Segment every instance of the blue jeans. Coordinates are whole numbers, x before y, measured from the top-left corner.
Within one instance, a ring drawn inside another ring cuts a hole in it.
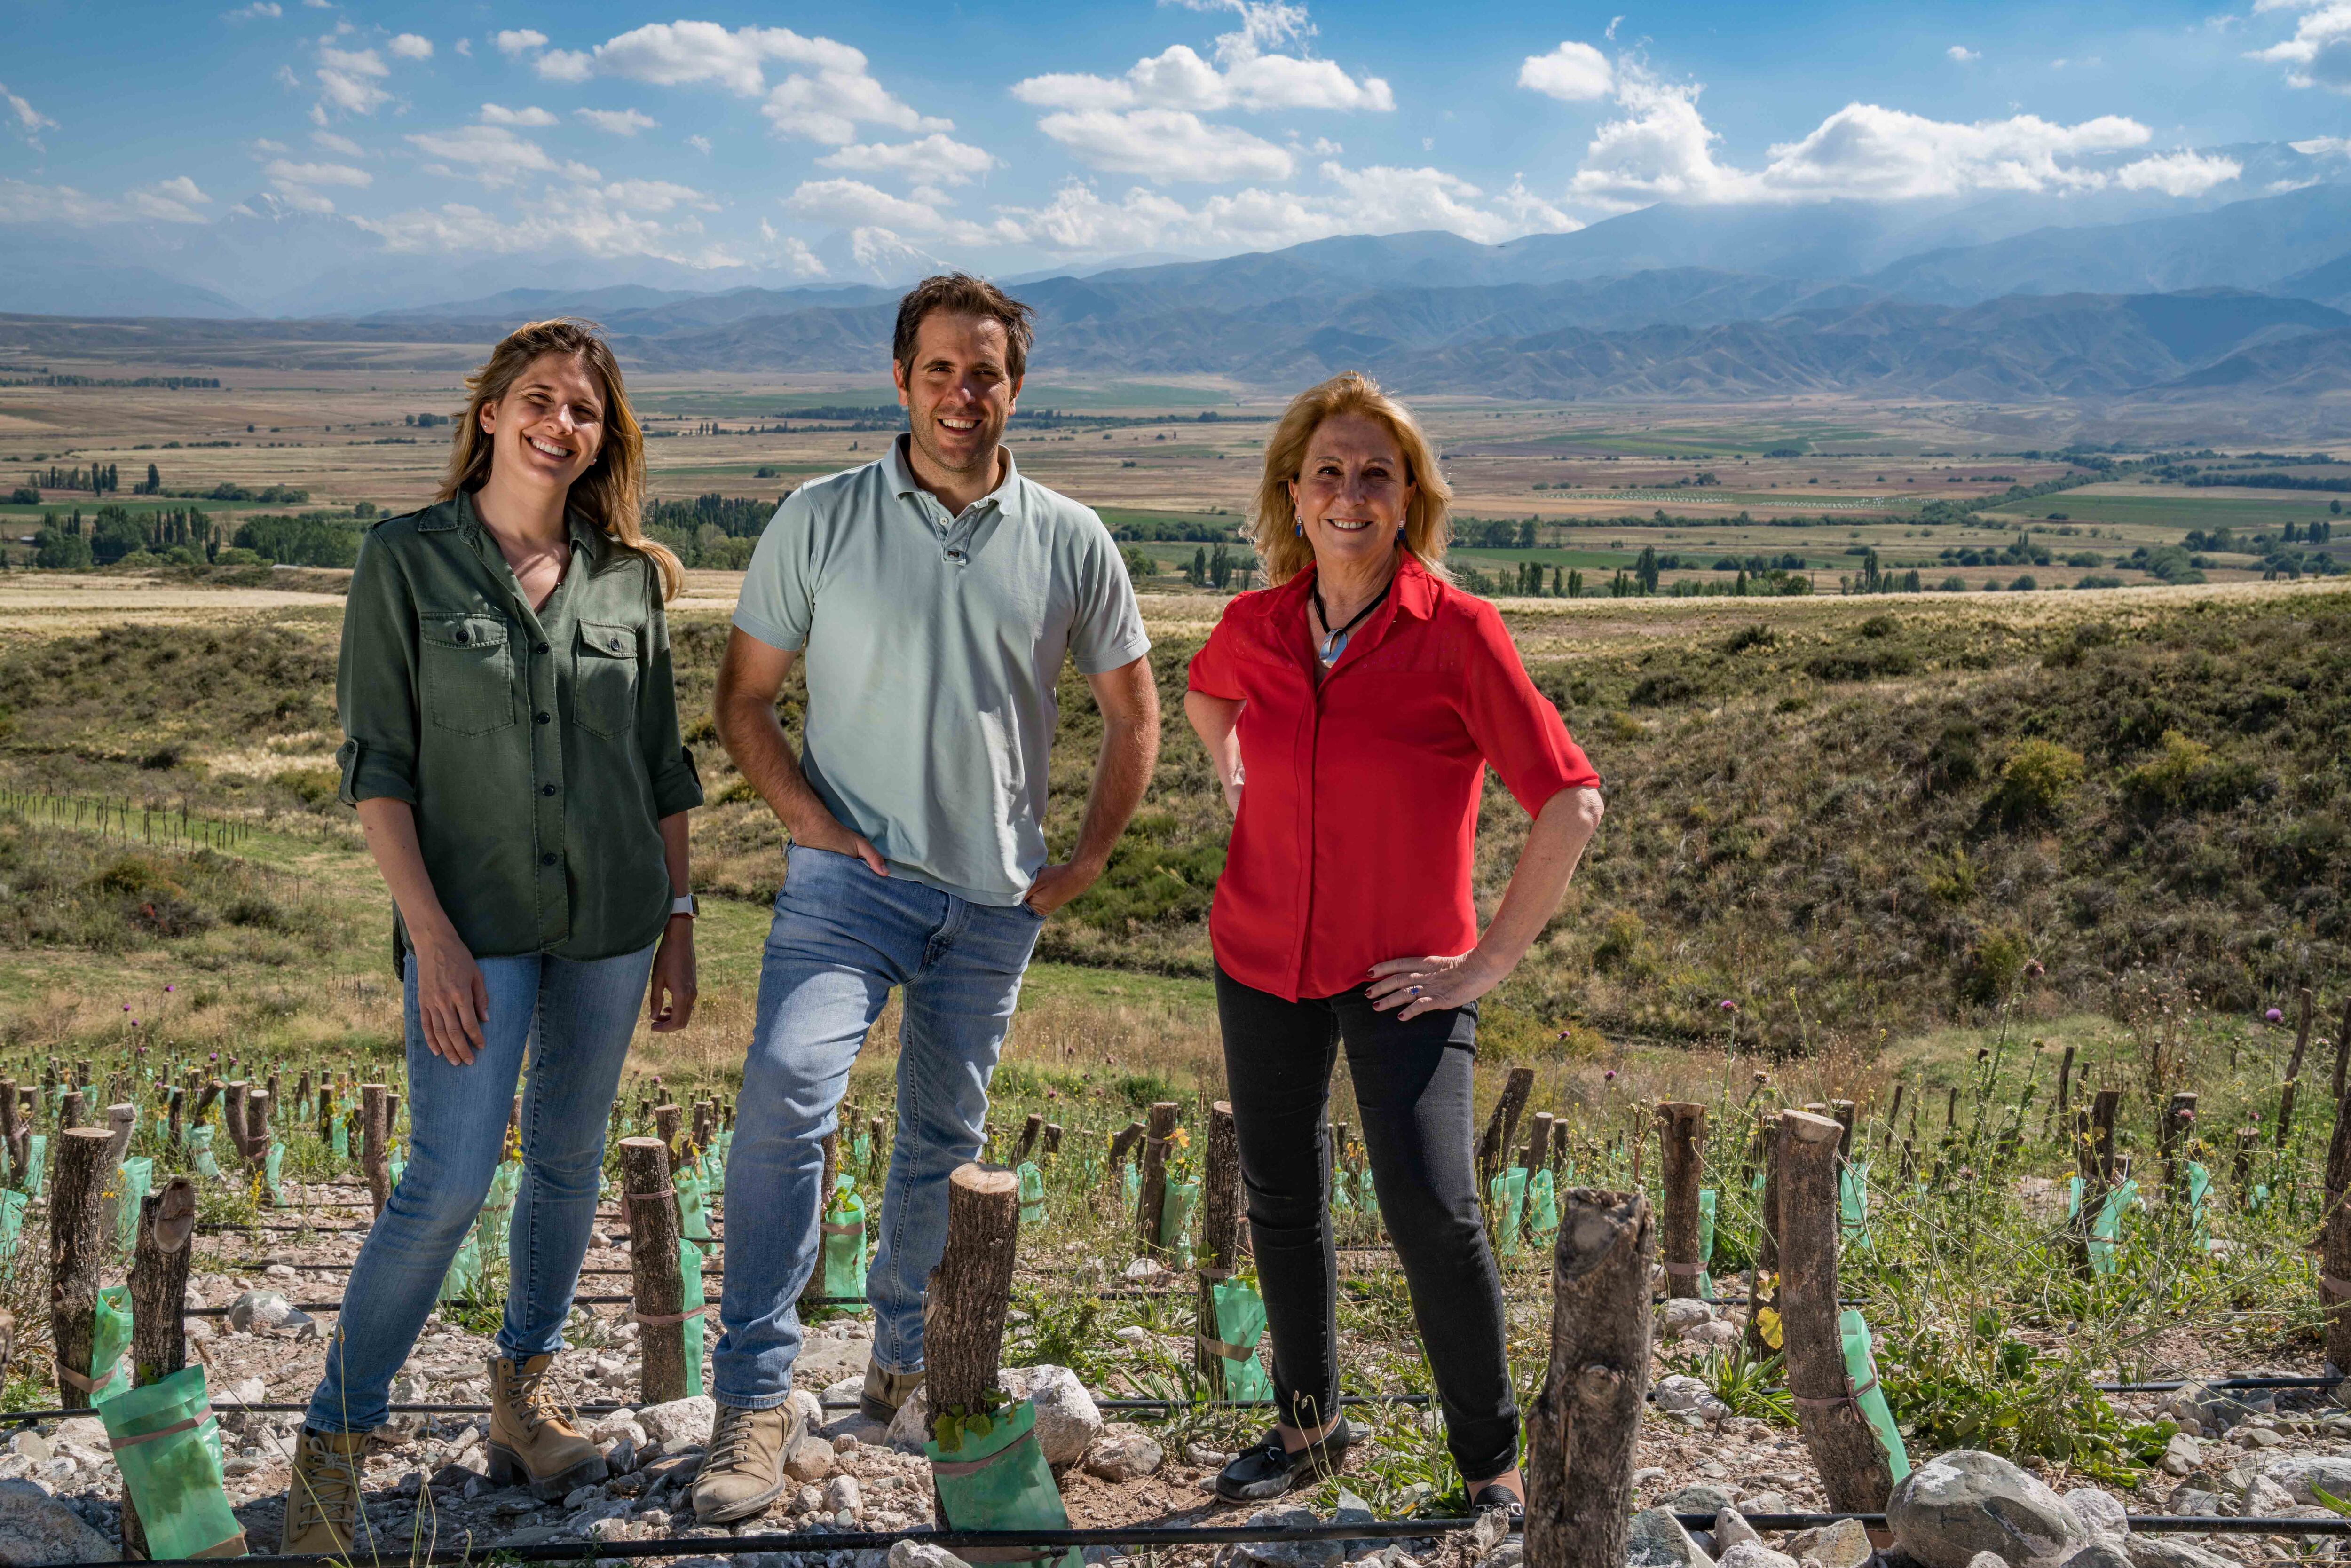
[[[416,962],[405,964],[404,1014],[411,1144],[403,1174],[352,1266],[324,1375],[308,1411],[307,1426],[326,1432],[370,1431],[386,1420],[389,1385],[413,1348],[459,1246],[477,1218],[504,1150],[509,1109],[528,1046],[530,1065],[520,1124],[523,1166],[509,1229],[510,1283],[497,1353],[518,1361],[559,1350],[594,1220],[609,1112],[647,989],[655,946],[585,963],[536,956],[477,959],[490,998],[483,1047],[470,1065],[455,1065],[426,1048],[419,1017]]]
[[[859,1049],[894,987],[904,991],[897,1083],[898,1120],[866,1293],[875,1313],[875,1361],[887,1371],[922,1368],[924,1286],[945,1249],[948,1175],[980,1152],[990,1079],[1042,921],[1024,906],[987,906],[901,878],[877,877],[854,857],[793,846],[765,951],[755,1027],[728,1162],[723,1333],[713,1354],[715,1398],[726,1405],[760,1410],[786,1403],[802,1336],[795,1305],[818,1260],[823,1137],[837,1127],[837,1111]]]

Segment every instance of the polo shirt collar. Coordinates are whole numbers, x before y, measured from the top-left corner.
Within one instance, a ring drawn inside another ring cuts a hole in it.
[[[930,494],[917,481],[906,455],[911,435],[903,433],[894,438],[882,461],[893,492],[903,499]],[[981,499],[980,506],[991,505],[1008,519],[1020,515],[1020,481],[1016,462],[1008,446],[998,445],[1005,464],[1004,476],[998,486]]]

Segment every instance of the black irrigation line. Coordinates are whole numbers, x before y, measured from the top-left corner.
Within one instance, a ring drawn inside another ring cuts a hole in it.
[[[1135,1414],[1197,1409],[1215,1411],[1275,1407],[1277,1400],[1227,1400],[1206,1404],[1155,1398],[1099,1398],[1092,1401],[1098,1410]],[[385,1406],[392,1414],[446,1415],[484,1415],[494,1408],[485,1404],[395,1403]],[[41,1420],[74,1418],[95,1414],[87,1407],[0,1412],[0,1425],[20,1426]],[[1433,1396],[1417,1393],[1367,1396],[1343,1396],[1338,1402],[1342,1406],[1426,1406]],[[227,1414],[288,1414],[307,1412],[308,1403],[265,1402],[240,1404],[215,1399],[216,1409]],[[645,1408],[643,1403],[597,1401],[567,1406],[579,1416],[606,1415]],[[824,1411],[848,1411],[862,1408],[859,1400],[819,1401]]]
[[[1166,1526],[1148,1525],[1061,1531],[968,1531],[918,1529],[890,1531],[813,1531],[712,1538],[685,1537],[502,1546],[493,1543],[437,1546],[425,1552],[401,1550],[399,1542],[387,1540],[388,1555],[416,1564],[458,1564],[495,1557],[514,1563],[553,1563],[776,1552],[806,1555],[883,1550],[904,1539],[953,1550],[1028,1545],[1057,1553],[1073,1547],[1184,1547],[1292,1541],[1405,1540],[1461,1532],[1477,1527],[1477,1519],[1454,1517],[1288,1525]],[[2351,1536],[2351,1518],[2318,1520],[2141,1515],[2129,1518],[2134,1532]],[[1850,1520],[1874,1530],[1886,1527],[1883,1513],[1788,1513],[1754,1516],[1748,1521],[1758,1530],[1777,1533]],[[307,1568],[360,1561],[356,1554],[255,1554],[237,1560],[255,1568]],[[1711,1528],[1714,1515],[1675,1515],[1686,1529]],[[151,1562],[192,1564],[217,1560],[168,1559]],[[99,1568],[143,1568],[126,1559]]]

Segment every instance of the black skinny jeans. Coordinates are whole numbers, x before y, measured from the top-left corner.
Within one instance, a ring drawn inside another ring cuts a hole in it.
[[[1516,1461],[1520,1424],[1506,1362],[1502,1295],[1475,1189],[1472,1092],[1476,1007],[1426,1013],[1406,1023],[1373,1007],[1362,986],[1332,997],[1291,1002],[1238,982],[1217,968],[1216,984],[1230,1103],[1234,1109],[1246,1202],[1274,1354],[1272,1377],[1286,1423],[1311,1431],[1335,1414],[1338,1385],[1334,1238],[1329,1212],[1327,1109],[1330,1078],[1343,1039],[1382,1218],[1403,1264],[1447,1427],[1448,1449],[1466,1481],[1506,1473]]]

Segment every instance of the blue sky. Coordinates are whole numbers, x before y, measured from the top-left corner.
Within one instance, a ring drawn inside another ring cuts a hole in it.
[[[2341,142],[2351,125],[2351,0],[2259,0],[2232,13],[2178,5],[1684,5],[1655,9],[1483,4],[1298,6],[1246,0],[927,6],[856,3],[799,7],[341,4],[336,0],[126,5],[13,0],[0,101],[0,224],[202,225],[234,212],[304,212],[345,226],[355,247],[465,257],[556,253],[740,267],[815,282],[844,276],[858,246],[896,245],[998,269],[1136,253],[1226,254],[1340,234],[1443,227],[1485,242],[1585,224],[1652,202],[1917,201],[2006,190],[2209,196],[2242,172],[2210,150],[2252,141]]]

